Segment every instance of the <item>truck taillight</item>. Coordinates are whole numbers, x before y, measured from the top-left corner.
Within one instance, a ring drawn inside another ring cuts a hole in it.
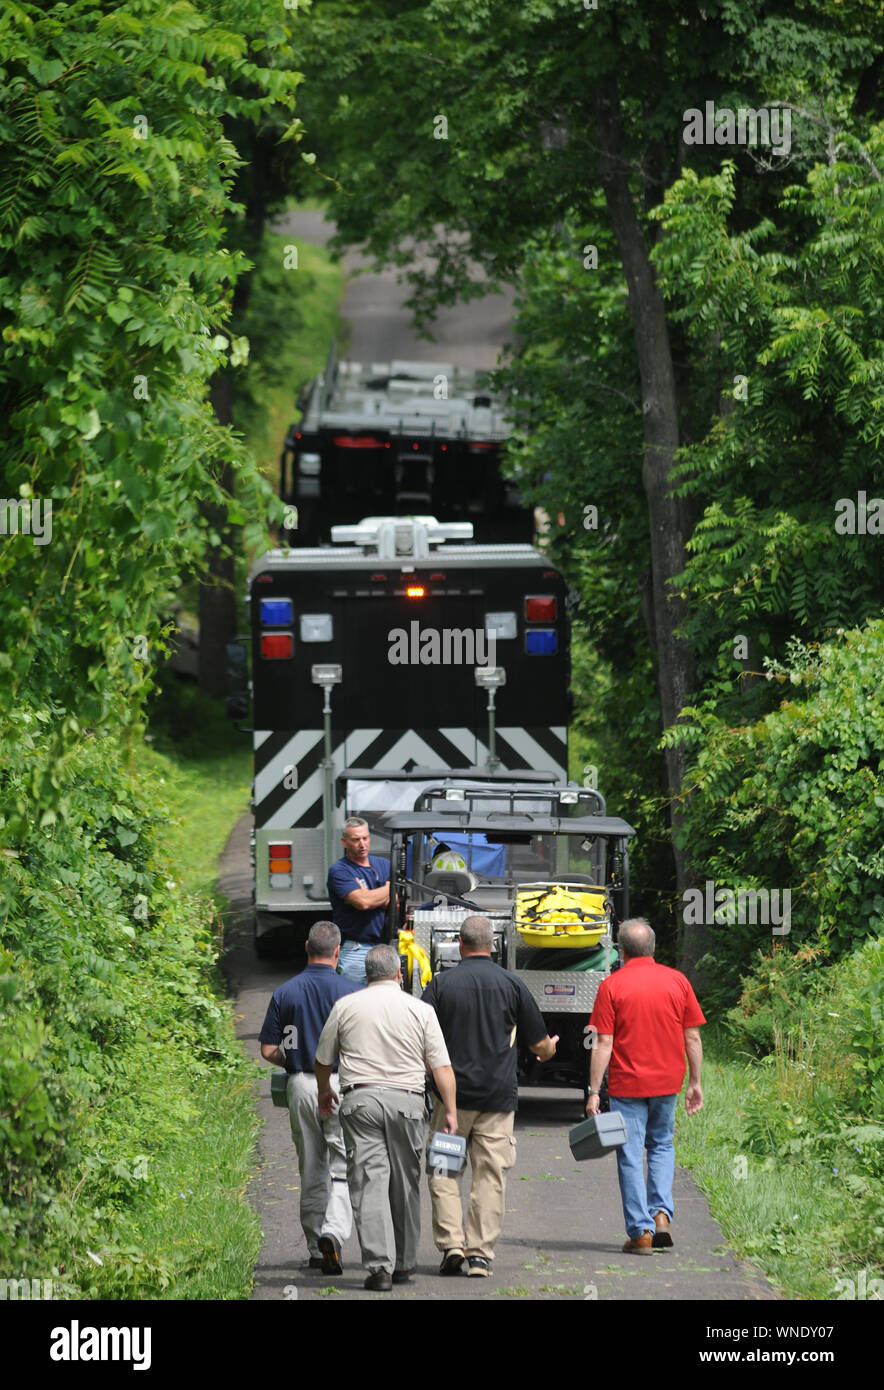
[[[371,436],[358,436],[342,435],[333,437],[333,442],[337,447],[355,449],[378,448],[383,447],[383,441]]]
[[[272,890],[291,889],[292,885],[292,842],[270,842],[268,846],[270,886]]]

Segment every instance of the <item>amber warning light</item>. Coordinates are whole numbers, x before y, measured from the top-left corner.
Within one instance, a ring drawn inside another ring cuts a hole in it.
[[[421,598],[425,596],[425,587],[421,585],[414,585],[406,587],[406,596],[410,598]]]

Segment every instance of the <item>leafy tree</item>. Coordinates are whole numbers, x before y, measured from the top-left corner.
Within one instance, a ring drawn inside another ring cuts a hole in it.
[[[884,553],[875,538],[875,515],[862,527],[857,498],[875,494],[884,442],[884,340],[879,313],[884,289],[884,184],[878,171],[884,154],[884,127],[875,126],[864,144],[846,138],[843,158],[811,170],[803,183],[787,188],[774,217],[743,229],[731,229],[739,181],[732,163],[703,180],[688,172],[668,193],[659,215],[666,232],[655,254],[677,317],[697,344],[716,336],[705,365],[710,387],[728,401],[728,410],[711,417],[707,435],[682,453],[679,469],[686,495],[705,498],[704,512],[693,533],[684,579],[690,614],[686,627],[709,697],[716,677],[721,712],[740,713],[740,700],[733,702],[734,674],[757,665],[758,653],[781,653],[790,634],[812,637],[838,626],[858,626],[880,609],[884,596]],[[841,528],[852,514],[861,527],[851,534]],[[763,701],[763,686],[755,683],[754,696]]]
[[[118,1166],[96,1177],[95,1132],[108,1093],[119,1116],[159,1047],[176,1040],[202,1048],[198,1067],[236,1066],[220,1007],[211,995],[207,926],[164,878],[152,840],[162,801],[140,768],[142,700],[163,642],[163,614],[184,576],[200,569],[219,535],[201,508],[207,502],[258,546],[275,499],[234,433],[220,424],[206,395],[211,378],[246,350],[225,331],[232,286],[246,265],[242,252],[225,246],[225,223],[237,213],[231,188],[241,159],[225,133],[224,120],[288,119],[298,75],[255,60],[276,39],[263,20],[270,7],[194,4],[179,0],[94,0],[41,4],[21,2],[0,11],[0,139],[0,446],[3,462],[0,555],[4,640],[0,661],[0,1128],[4,1152],[0,1254],[7,1269],[36,1249],[70,1261],[98,1237],[116,1247],[112,1194],[124,1181]]]
[[[880,831],[884,809],[884,708],[879,681],[884,653],[884,620],[877,619],[860,628],[839,632],[829,643],[805,644],[792,640],[785,662],[769,661],[766,676],[782,698],[777,708],[756,722],[734,725],[717,713],[713,703],[686,711],[690,721],[666,736],[681,739],[690,754],[684,806],[684,828],[716,888],[775,888],[791,893],[791,929],[782,940],[791,947],[823,946],[831,960],[850,952],[884,927],[884,862]],[[726,921],[714,928],[712,945],[718,994],[731,998],[770,927]]]
[[[652,254],[661,231],[649,215],[685,165],[684,113],[711,98],[734,107],[786,100],[806,114],[795,113],[795,163],[806,169],[816,156],[820,131],[837,121],[866,118],[877,99],[871,74],[879,70],[880,36],[868,42],[868,7],[813,0],[796,17],[791,8],[764,4],[622,3],[590,10],[566,0],[540,0],[518,7],[491,0],[464,7],[440,0],[425,7],[399,1],[384,6],[319,1],[315,8],[314,45],[305,55],[305,120],[322,128],[317,148],[324,166],[343,186],[334,207],[343,241],[366,243],[368,251],[387,264],[409,267],[416,237],[432,260],[408,271],[415,309],[424,321],[438,305],[484,291],[476,265],[494,282],[526,276],[535,303],[550,302],[573,276],[531,284],[530,257],[540,254],[546,266],[581,265],[586,242],[599,248],[598,275],[622,304],[617,347],[630,357],[619,405],[585,389],[584,377],[604,375],[609,317],[600,328],[598,354],[593,355],[593,318],[573,378],[571,409],[562,416],[560,380],[546,399],[564,315],[556,316],[551,337],[535,315],[536,334],[523,355],[537,374],[533,417],[551,421],[545,441],[525,460],[530,466],[567,434],[567,458],[597,461],[609,438],[641,430],[640,485],[647,516],[637,549],[648,554],[647,582],[631,609],[644,615],[655,662],[661,723],[671,727],[696,685],[694,652],[685,637],[688,611],[684,590],[673,585],[685,566],[697,502],[672,488],[677,451],[707,431],[708,385],[703,367],[708,345],[697,349],[665,304]],[[581,514],[564,518],[573,533],[580,529],[583,502],[593,502],[598,476],[586,477],[578,461],[565,496],[580,501]],[[667,787],[675,812],[684,769],[679,744],[666,750]],[[757,179],[750,200],[762,204],[784,187],[782,168]],[[720,147],[691,151],[701,168],[718,165]],[[688,866],[677,835],[676,864],[680,886],[688,881]],[[636,459],[622,478],[631,510]],[[618,510],[601,543],[628,526]],[[560,494],[549,479],[548,510],[557,515]],[[577,300],[599,306],[605,295],[578,292]],[[688,965],[703,944],[685,941]],[[740,165],[753,168],[751,152],[742,151]]]
[[[161,616],[166,596],[199,561],[214,534],[199,510],[205,501],[248,523],[257,542],[270,491],[231,432],[219,426],[205,397],[206,382],[238,349],[220,332],[229,307],[228,287],[242,270],[245,258],[222,244],[238,156],[222,131],[225,115],[254,116],[290,97],[297,77],[252,63],[249,39],[190,4],[135,0],[121,5],[80,0],[77,5],[11,5],[0,18],[6,103],[1,128],[6,152],[0,174],[0,234],[3,250],[0,299],[2,426],[7,496],[52,506],[52,542],[38,545],[26,534],[2,542],[0,573],[9,598],[0,719],[27,705],[59,709],[51,722],[57,757],[80,725],[124,724],[135,715],[149,665],[146,656],[161,644]],[[222,483],[225,467],[232,469],[241,503],[235,505]],[[229,90],[248,80],[260,95],[236,100]]]

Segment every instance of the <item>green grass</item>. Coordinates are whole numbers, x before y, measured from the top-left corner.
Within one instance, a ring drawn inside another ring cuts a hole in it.
[[[221,702],[208,699],[190,682],[181,682],[170,676],[162,685],[152,706],[151,747],[144,752],[145,762],[161,778],[173,814],[159,835],[160,844],[174,866],[176,879],[185,892],[213,895],[218,859],[237,819],[248,809],[252,764],[250,735],[239,731],[228,721]]]
[[[247,1298],[251,1292],[254,1266],[260,1249],[261,1236],[257,1215],[245,1200],[245,1190],[251,1168],[257,1123],[254,1110],[254,1083],[245,1070],[237,1081],[229,1077],[214,1078],[194,1098],[194,1122],[175,1144],[166,1148],[155,1165],[154,1183],[164,1199],[145,1202],[135,1216],[134,1231],[144,1252],[168,1263],[171,1278],[162,1295],[166,1299],[223,1300]]]
[[[855,1213],[853,1195],[828,1163],[810,1153],[755,1155],[745,1143],[749,1111],[762,1115],[773,1111],[782,1097],[783,1077],[774,1067],[730,1057],[721,1041],[713,1039],[703,1069],[704,1108],[692,1118],[679,1108],[676,1129],[677,1162],[690,1169],[734,1253],[755,1262],[791,1299],[836,1299],[839,1276],[857,1280],[860,1270],[867,1267],[869,1279],[876,1273],[864,1255],[851,1250],[849,1219]]]
[[[260,1222],[244,1196],[251,1173],[257,1124],[254,1107],[256,1066],[237,1051],[216,1071],[196,1075],[185,1050],[152,1046],[132,1092],[116,1097],[105,1118],[114,1132],[124,1128],[131,1151],[143,1155],[142,1172],[126,1175],[126,1201],[118,1222],[123,1248],[107,1257],[93,1287],[98,1297],[221,1300],[248,1298],[261,1242]],[[203,903],[196,911],[214,913],[216,946],[220,947],[220,927],[213,890],[218,858],[233,825],[248,805],[250,767],[248,740],[228,727],[220,703],[208,699],[191,685],[171,681],[153,700],[151,741],[141,757],[142,775],[158,788],[170,815],[157,840],[179,891]],[[216,973],[215,984],[227,1034],[234,1037],[232,1010]]]

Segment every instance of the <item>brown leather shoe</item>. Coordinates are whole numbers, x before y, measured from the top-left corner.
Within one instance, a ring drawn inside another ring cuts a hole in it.
[[[623,1253],[632,1253],[640,1255],[653,1255],[653,1239],[651,1231],[645,1231],[637,1238],[633,1239],[631,1238],[626,1241],[622,1248]]]
[[[673,1241],[670,1232],[670,1223],[668,1215],[661,1210],[655,1214],[655,1231],[652,1241],[653,1249],[664,1249],[673,1247]]]

